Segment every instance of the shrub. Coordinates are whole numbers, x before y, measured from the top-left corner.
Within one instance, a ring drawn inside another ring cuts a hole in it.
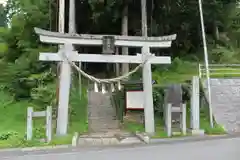
[[[160,86],[156,86],[158,87],[153,87],[153,97],[154,111],[158,113],[162,113],[163,112],[164,98],[164,88]]]
[[[41,139],[46,138],[46,134],[45,130],[46,130],[45,126],[41,125],[42,126],[36,127],[33,129],[33,139],[39,139],[37,140]]]
[[[0,140],[7,140],[11,138],[15,137],[19,134],[17,132],[9,131],[8,132],[2,133],[0,135]]]

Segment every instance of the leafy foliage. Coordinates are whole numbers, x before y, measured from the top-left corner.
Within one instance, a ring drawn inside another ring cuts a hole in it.
[[[53,69],[50,64],[43,63],[38,61],[38,56],[39,52],[44,51],[54,51],[54,47],[51,47],[40,45],[39,41],[33,30],[34,27],[49,28],[49,6],[48,8],[49,1],[34,1],[26,0],[22,1],[8,0],[5,10],[8,16],[7,19],[10,24],[10,28],[1,29],[0,35],[2,36],[5,43],[7,49],[2,49],[1,58],[3,59],[0,63],[2,75],[0,79],[1,84],[4,84],[6,89],[11,92],[14,96],[16,100],[25,99],[32,99],[39,105],[43,105],[42,103],[49,103],[50,99],[44,99],[42,96],[47,93],[46,88],[41,86],[53,81],[55,76],[54,71],[49,71],[49,67]],[[52,96],[47,97],[52,99]],[[40,99],[41,103],[39,101]]]
[[[3,133],[0,134],[0,140],[7,140],[15,136],[17,136],[17,133],[12,131],[11,132],[7,132]]]
[[[4,8],[3,4],[0,4],[0,27],[3,26],[7,25],[6,24],[6,13],[4,12]]]
[[[40,95],[35,94],[40,92],[45,94],[45,84],[51,81],[55,78],[55,64],[48,64],[37,61],[39,51],[52,51],[56,48],[40,44],[38,39],[33,30],[33,27],[37,27],[49,29],[53,29],[51,25],[55,23],[57,16],[53,11],[57,11],[57,0],[45,0],[41,1],[21,0],[8,0],[3,13],[11,27],[0,30],[0,34],[5,43],[1,47],[1,53],[0,55],[3,60],[0,64],[2,66],[0,70],[3,76],[0,78],[0,82],[4,83],[9,91],[14,94],[16,99],[26,98],[35,99],[44,99]],[[148,18],[150,21],[148,30],[150,35],[160,35],[177,33],[178,37],[175,42],[172,50],[156,51],[157,53],[162,54],[168,53],[175,57],[195,57],[194,60],[202,60],[202,54],[198,54],[198,50],[202,48],[201,41],[201,33],[199,27],[199,22],[198,3],[192,0],[170,1],[161,1],[153,0],[147,1],[148,9]],[[86,16],[77,18],[78,32],[82,33],[84,32],[113,34],[119,34],[121,29],[122,10],[124,5],[128,5],[129,11],[129,34],[133,35],[137,35],[141,34],[140,1],[132,0],[94,0],[88,1],[84,0],[80,2],[76,2],[76,8],[81,7],[81,14]],[[234,33],[238,32],[239,24],[232,21],[237,22],[239,15],[239,10],[236,6],[236,1],[232,0],[217,0],[213,1],[207,0],[203,2],[205,23],[210,47],[213,49],[211,53],[211,61],[216,63],[231,62],[239,57],[237,51],[232,48],[233,44],[225,40],[228,38],[234,39],[234,35],[238,39]],[[216,26],[221,33],[226,32],[225,38],[215,39],[215,30]],[[166,70],[171,70],[179,65],[176,59],[171,67]],[[44,75],[49,72],[49,68],[52,68],[49,81]],[[36,77],[43,78],[40,84]],[[164,68],[157,68],[156,70],[164,70]],[[46,103],[51,100],[42,100]]]

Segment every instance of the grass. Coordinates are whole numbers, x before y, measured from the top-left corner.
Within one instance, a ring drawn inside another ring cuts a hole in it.
[[[203,107],[200,111],[200,128],[203,129],[204,129],[205,133],[205,134],[212,135],[217,135],[226,134],[226,132],[223,127],[218,124],[214,121],[214,125],[213,129],[210,125],[210,122],[208,109],[206,106],[204,109]]]
[[[70,105],[72,109],[73,113],[71,114],[69,126],[69,132],[72,133],[77,132],[80,134],[84,133],[88,131],[87,114],[87,98],[86,91],[84,88],[82,92],[83,94],[81,98],[81,100],[79,96],[78,91],[75,87],[74,89],[73,87],[70,99]]]
[[[200,112],[200,129],[203,129],[207,135],[219,135],[226,134],[225,130],[219,125],[214,122],[214,126],[212,129],[209,122],[209,116],[207,108],[202,108]],[[167,138],[176,137],[189,136],[192,134],[188,133],[186,135],[182,135],[182,133],[178,132],[174,132],[173,135],[174,136],[168,137],[167,134],[164,129],[164,124],[163,117],[157,116],[155,114],[155,135],[151,137],[154,138]],[[124,121],[123,128],[127,131],[135,133],[136,131],[140,132],[144,132],[145,131],[144,124],[139,123],[135,122]],[[187,128],[190,128],[190,107],[188,104],[187,115]]]
[[[34,141],[26,142],[24,139],[26,128],[26,115],[27,107],[34,105],[27,101],[16,102],[12,100],[12,97],[5,92],[0,90],[0,119],[1,123],[0,128],[0,137],[8,134],[9,133],[17,133],[17,136],[13,136],[6,140],[0,140],[0,148],[12,147],[33,146],[53,145],[64,144],[70,144],[72,136],[75,132],[84,133],[88,130],[87,117],[86,99],[86,95],[83,95],[82,100],[78,100],[81,98],[78,95],[77,90],[73,88],[70,99],[70,107],[71,113],[69,125],[69,134],[64,137],[59,137],[53,136],[53,140],[50,144],[42,143],[38,141]],[[198,75],[198,66],[196,63],[182,62],[175,62],[172,67],[168,70],[153,73],[153,79],[157,80],[158,84],[181,83],[187,80],[191,80],[193,75]],[[225,133],[222,127],[216,124],[214,128],[210,128],[209,122],[208,113],[206,109],[201,110],[200,119],[201,128],[205,130],[206,134],[223,134]],[[164,130],[163,120],[156,115],[155,121],[156,131],[156,135],[152,138],[166,138],[167,136]],[[137,131],[144,132],[144,125],[137,123],[124,121],[124,128],[128,131],[133,132]],[[235,74],[226,73],[226,71],[222,71],[217,75],[211,75],[211,77],[236,77],[239,75]],[[39,120],[35,121],[36,128],[42,128],[44,120]],[[44,131],[40,131],[39,134],[43,134]],[[177,136],[182,136],[180,135],[174,135]],[[40,137],[43,135],[39,135]]]
[[[11,131],[11,130],[15,131],[16,130],[24,135],[25,130],[26,126],[25,124],[26,120],[27,107],[32,105],[26,101],[22,101],[21,103],[17,102],[14,102],[11,97],[11,96],[6,93],[5,93],[2,91],[0,91],[0,98],[1,96],[0,103],[0,115],[1,113],[0,119],[1,123],[0,128],[0,132]]]
[[[155,116],[155,135],[151,137],[154,138],[170,138],[166,135],[168,134],[164,131],[164,122],[162,118]],[[138,132],[143,132],[145,131],[144,124],[139,123],[135,122],[124,121],[124,122],[123,126],[126,131],[134,133],[137,131]],[[176,134],[176,133],[171,137],[178,137],[182,135],[180,134]]]
[[[70,101],[70,110],[71,114],[69,123],[68,134],[67,136],[61,137],[53,136],[53,140],[49,144],[38,141],[40,140],[27,141],[24,139],[26,130],[26,119],[27,107],[34,105],[27,101],[21,101],[17,102],[12,100],[11,96],[6,93],[7,92],[0,91],[0,118],[1,122],[0,129],[0,139],[4,138],[5,135],[10,137],[5,140],[0,140],[0,148],[21,147],[39,146],[52,145],[67,144],[71,144],[72,137],[75,132],[83,133],[87,131],[88,127],[87,122],[86,94],[84,94],[80,100],[77,90],[73,88],[71,92]],[[35,132],[35,138],[41,138],[45,136],[44,119],[34,119],[34,128],[33,135]],[[55,122],[52,127],[54,128]]]
[[[132,133],[139,132],[145,132],[145,129],[144,124],[136,122],[125,120],[124,119],[123,128],[123,129],[127,131]],[[162,117],[155,115],[155,129],[156,133],[155,134],[152,138],[168,138],[167,135],[167,134],[164,130],[164,122]],[[178,136],[180,135],[174,135],[174,137]],[[140,110],[139,112],[141,112]]]
[[[175,66],[173,70],[169,70],[161,72],[157,72],[153,74],[153,79],[157,80],[159,84],[179,83],[183,83],[187,80],[191,80],[193,76],[198,75],[198,64],[195,63],[183,62],[177,60],[177,62],[172,62]],[[208,107],[206,107],[201,109],[200,114],[200,128],[205,130],[205,133],[211,135],[226,134],[226,133],[223,127],[215,122],[214,121],[214,126],[215,127],[211,128],[210,123],[208,109]],[[240,77],[240,67],[219,67],[217,68],[222,70],[215,70],[210,72],[210,77],[213,78],[227,78]],[[157,133],[159,129],[163,133],[161,123],[163,126],[163,122],[159,122],[159,125],[157,122],[156,126],[160,126],[161,127],[156,127],[156,131]],[[190,109],[187,117],[190,128]],[[158,134],[161,135],[161,133]]]
[[[187,80],[191,80],[193,76],[198,76],[198,63],[194,63],[185,61],[186,62],[176,59],[178,60],[174,60],[171,67],[167,70],[162,70],[160,71],[156,70],[153,74],[153,79],[157,81],[159,85],[160,84],[181,83],[185,82]],[[227,78],[240,77],[240,66],[238,67],[218,67],[216,68],[220,70],[210,70],[210,77],[213,78]]]
[[[174,67],[167,70],[159,71],[155,71],[153,74],[153,79],[157,81],[158,83],[159,84],[164,85],[174,83],[182,83],[186,81],[187,80],[191,80],[193,76],[198,75],[198,63],[182,62],[177,61],[179,62],[173,62]],[[200,128],[204,130],[206,134],[216,135],[217,134],[224,134],[226,133],[223,128],[219,125],[215,123],[214,128],[211,128],[209,121],[209,115],[206,109],[207,107],[203,109],[202,109],[200,113]],[[164,123],[162,118],[160,117],[155,116],[155,122],[156,132],[155,136],[152,137],[155,138],[167,138],[167,134],[164,130]],[[128,131],[133,132],[137,131],[142,132],[144,132],[144,125],[138,123],[124,121],[124,128]],[[232,74],[221,71],[218,75],[209,75],[212,77],[227,77],[236,76],[236,74]],[[187,120],[188,128],[190,128],[190,111],[188,108]],[[177,137],[182,136],[184,136],[180,134],[177,134],[172,137]],[[185,135],[189,137],[189,134]]]
[[[216,68],[220,70],[216,70],[212,71],[210,69],[210,77],[213,78],[227,78],[240,77],[240,67],[238,68],[222,67],[220,68]],[[233,69],[235,70],[232,70]]]
[[[153,79],[157,81],[159,85],[160,84],[179,83],[182,83],[186,81],[187,80],[191,80],[193,76],[198,75],[198,64],[194,63],[186,62],[175,62],[176,63],[173,67],[168,69],[168,70],[159,71],[155,71],[153,74]],[[174,64],[174,61],[173,63]]]

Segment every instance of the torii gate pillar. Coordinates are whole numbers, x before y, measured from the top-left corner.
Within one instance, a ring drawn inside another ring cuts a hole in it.
[[[152,91],[152,78],[151,63],[147,62],[143,65],[142,72],[143,81],[144,99],[144,107],[145,125],[145,132],[152,135],[155,133],[155,129],[154,112],[153,100]],[[142,57],[144,58],[150,54],[150,48],[147,46],[143,46],[142,51]]]

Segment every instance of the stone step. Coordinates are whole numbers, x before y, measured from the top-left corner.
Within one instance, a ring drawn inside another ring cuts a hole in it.
[[[119,125],[111,125],[107,124],[109,125],[103,125],[105,124],[100,125],[92,124],[89,128],[93,129],[91,130],[96,130],[97,132],[97,130],[101,131],[102,128],[104,130],[109,129],[118,129],[119,127]]]
[[[92,110],[88,111],[91,112],[87,115],[91,116],[95,116],[108,117],[115,116],[115,111],[112,109],[104,109],[104,111],[100,111]]]
[[[119,123],[117,119],[115,108],[112,106],[111,102],[110,97],[108,94],[96,93],[92,91],[88,91],[88,116],[89,128],[90,132],[106,132],[104,131],[119,129]]]
[[[99,122],[103,122],[110,123],[113,121],[117,121],[116,118],[117,117],[104,117],[106,118],[99,117],[101,118],[97,117],[91,117],[90,116],[89,121]]]
[[[98,133],[87,135],[80,136],[78,140],[78,145],[81,146],[96,146],[109,145],[134,144],[143,143],[137,136],[129,134],[125,134],[119,133],[114,134],[107,132],[109,133]]]
[[[105,128],[101,127],[102,128],[93,127],[95,128],[89,128],[89,132],[94,133],[104,132],[108,132],[108,131],[117,129],[119,128],[113,128],[115,127],[110,128],[112,127]]]
[[[107,122],[98,122],[100,123],[96,122],[91,122],[93,121],[89,122],[92,127],[99,127],[97,128],[102,127],[108,127],[106,126],[113,127],[118,127],[119,125],[119,123],[117,122],[105,123]]]
[[[105,118],[107,119],[105,119],[101,118],[103,119],[99,118],[101,119],[96,118],[92,119],[94,118],[89,118],[89,122],[97,123],[101,123],[112,124],[118,124],[118,120],[110,119]]]
[[[119,144],[119,142],[115,137],[109,138],[102,138],[98,137],[100,138],[84,137],[86,138],[79,138],[78,145],[83,146],[94,146],[109,145],[114,145]]]

